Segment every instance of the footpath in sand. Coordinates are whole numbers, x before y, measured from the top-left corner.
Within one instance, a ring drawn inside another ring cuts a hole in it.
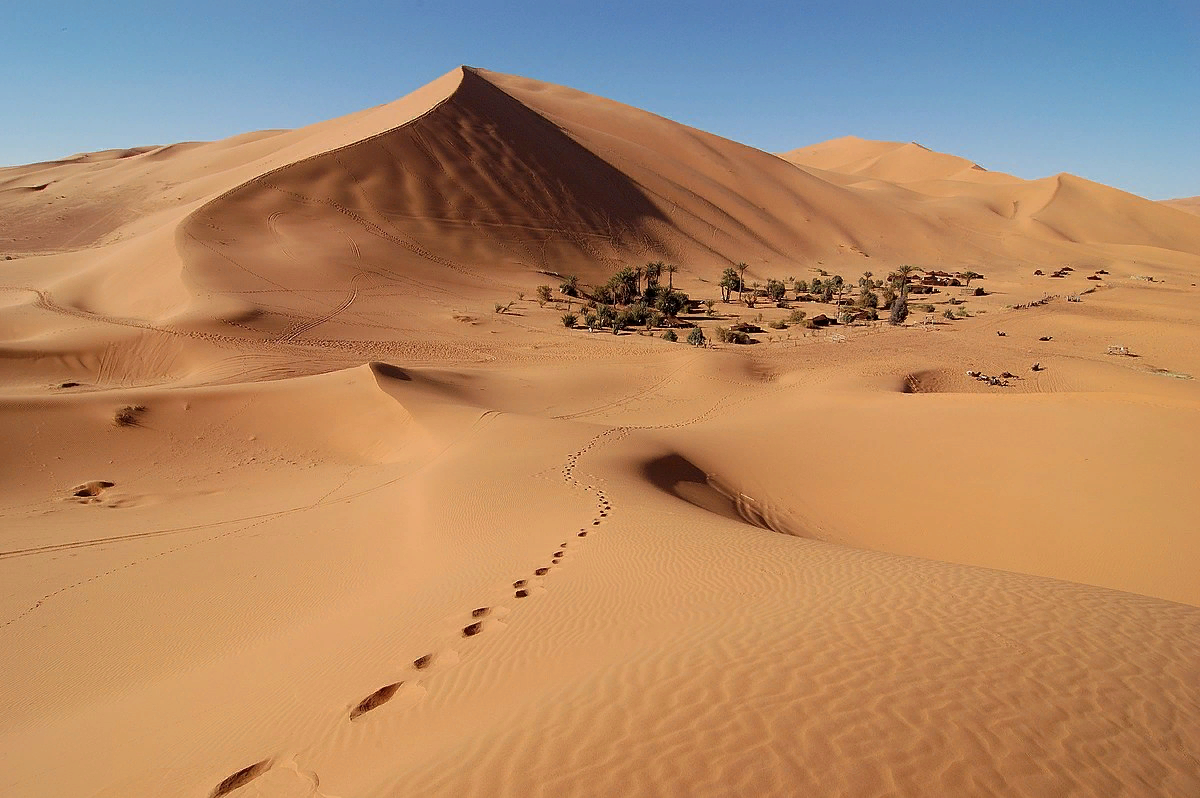
[[[463,68],[395,103],[301,130],[84,156],[0,171],[0,542],[0,793],[6,796],[917,795],[1188,795],[1200,793],[1200,543],[1194,518],[1200,425],[1200,217],[1067,175],[1026,182],[914,145],[844,139],[775,157],[579,91]],[[903,264],[986,275],[970,288],[914,296],[908,323],[771,328],[796,310],[837,315],[824,303],[732,304],[684,315],[709,333],[740,320],[759,325],[758,344],[694,347],[629,330],[618,335],[562,326],[568,296],[537,302],[536,287],[575,273],[590,288],[621,266],[678,262],[672,282],[693,297],[718,299],[721,270],[744,260],[749,281],[888,273]],[[994,386],[966,374],[1012,375]]]

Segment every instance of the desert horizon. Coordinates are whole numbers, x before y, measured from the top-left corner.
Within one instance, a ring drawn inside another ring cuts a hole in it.
[[[463,65],[388,103],[300,128],[86,153],[0,170],[0,575],[3,616],[0,792],[7,796],[916,795],[1192,795],[1200,790],[1200,545],[1193,503],[1200,471],[1200,203],[1196,197],[1155,201],[1065,172],[1027,180],[915,143],[845,136],[772,154],[610,99],[533,79]]]

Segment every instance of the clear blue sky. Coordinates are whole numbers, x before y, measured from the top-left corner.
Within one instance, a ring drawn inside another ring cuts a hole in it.
[[[752,3],[739,12],[732,2],[514,2],[462,0],[365,3],[356,0],[174,3],[0,0],[0,164],[26,163],[88,150],[217,138],[257,129],[300,126],[395,99],[462,63],[559,83],[603,95],[768,151],[781,151],[844,135],[922,143],[1028,179],[1066,171],[1153,198],[1200,194],[1200,0],[1148,0],[1144,2],[834,2]]]

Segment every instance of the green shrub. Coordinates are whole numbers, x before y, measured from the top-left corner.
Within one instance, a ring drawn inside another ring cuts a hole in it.
[[[722,343],[748,344],[752,340],[748,334],[743,332],[731,330],[727,328],[719,326],[715,328],[715,335],[718,341]]]
[[[689,333],[687,340],[688,343],[694,346],[703,346],[706,341],[704,334],[700,327],[694,327]]]
[[[665,340],[671,342],[678,342],[678,336],[674,330],[668,330],[663,333],[661,337]]]
[[[551,301],[552,297],[551,289],[549,285],[539,285],[536,289],[536,293],[539,304],[544,306],[546,303]]]
[[[787,318],[788,323],[797,324],[803,321],[806,316],[806,312],[802,310],[793,310]]]
[[[787,323],[782,320],[775,320],[770,322],[768,326],[774,329],[781,330],[787,329]]]
[[[566,313],[560,318],[565,328],[573,328],[578,320],[578,316],[573,313]]]
[[[631,305],[622,312],[627,326],[637,326],[644,325],[650,319],[651,313],[651,309],[643,303],[639,302]]]

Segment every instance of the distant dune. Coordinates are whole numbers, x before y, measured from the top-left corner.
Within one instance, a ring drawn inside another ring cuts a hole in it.
[[[1164,205],[1195,214],[1200,214],[1200,196],[1195,197],[1182,198],[1159,201]]]
[[[463,66],[394,102],[296,130],[94,153],[0,170],[0,666],[0,795],[127,796],[1200,795],[1200,547],[1193,502],[1200,465],[1200,222],[1196,198],[1155,202],[1065,173],[1028,181],[917,144],[841,138],[775,156],[575,89]],[[672,343],[663,327],[587,330],[588,300],[618,268],[670,264],[660,280],[690,295]],[[890,326],[883,281],[911,265],[907,321]],[[721,302],[721,272],[742,263],[747,283]],[[761,295],[769,280],[784,286],[782,301]],[[809,290],[838,275],[843,291]],[[755,343],[727,342],[737,324]]]

